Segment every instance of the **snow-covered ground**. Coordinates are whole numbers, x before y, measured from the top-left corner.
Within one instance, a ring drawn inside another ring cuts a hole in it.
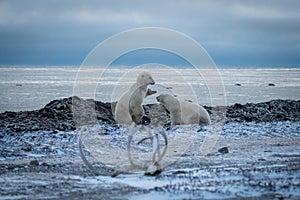
[[[181,152],[171,164],[166,166],[160,174],[154,177],[144,175],[142,171],[130,174],[122,174],[113,178],[109,176],[113,170],[108,166],[102,164],[101,155],[95,155],[87,144],[86,148],[91,152],[85,152],[87,157],[103,175],[94,177],[84,165],[80,157],[78,147],[78,131],[65,132],[61,131],[42,131],[13,134],[9,133],[1,135],[0,144],[1,151],[0,158],[0,198],[5,199],[39,199],[44,198],[59,199],[63,198],[82,199],[99,199],[103,198],[110,199],[117,198],[126,199],[197,199],[201,198],[208,199],[240,198],[245,197],[259,197],[264,199],[283,198],[300,198],[300,122],[283,121],[285,122],[263,122],[259,123],[251,122],[230,122],[225,124],[214,146],[206,156],[198,153],[209,131],[209,127],[177,127],[165,130],[170,142],[181,132],[190,132],[196,135],[193,142],[185,152]],[[127,141],[127,133],[117,128],[106,125],[107,135],[105,135],[109,140],[109,144],[115,148],[126,149]],[[136,151],[148,151],[152,147],[148,140],[138,146],[135,142],[133,145]],[[225,147],[229,152],[220,150]],[[163,160],[169,158],[167,153]]]

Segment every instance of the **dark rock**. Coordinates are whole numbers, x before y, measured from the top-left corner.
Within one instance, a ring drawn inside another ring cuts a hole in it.
[[[300,108],[300,104],[299,101],[287,100],[272,100],[272,101],[254,104],[255,103],[248,103],[244,105],[236,104],[232,106],[228,106],[226,114],[227,120],[240,122],[247,121],[263,122],[278,121],[287,121],[285,120],[294,121],[300,121],[300,116],[299,112]]]
[[[266,161],[266,159],[264,158],[258,158],[258,161]]]
[[[234,104],[232,108],[235,109],[240,109],[244,107],[244,106],[238,103]]]
[[[46,166],[49,167],[50,165],[48,163],[44,162],[41,163],[42,166]]]
[[[8,116],[6,117],[13,118],[17,115],[16,114],[15,112],[6,112],[4,113]]]
[[[241,86],[241,84],[240,83],[236,83],[235,86]]]
[[[22,150],[26,151],[29,152],[27,151],[32,151],[32,145],[28,145],[24,147],[23,146]]]
[[[39,161],[35,159],[36,160],[31,160],[29,164],[30,165],[34,166],[38,166],[39,165]]]
[[[116,103],[117,102],[107,103],[91,100],[85,100],[78,97],[71,97],[52,101],[43,108],[39,110],[18,112],[8,112],[0,113],[0,133],[10,134],[11,133],[19,133],[31,131],[47,130],[52,131],[58,130],[65,131],[75,130],[78,125],[92,124],[101,123],[108,124],[112,126],[116,125],[113,114]],[[213,121],[223,120],[226,114],[226,122],[252,122],[250,121],[259,122],[282,121],[300,121],[300,101],[286,100],[272,100],[272,101],[260,103],[248,103],[244,105],[238,103],[231,106],[222,106],[214,107],[204,106],[209,113]],[[142,120],[141,124],[158,124],[166,128],[170,127],[170,115],[162,105],[158,104],[150,104],[148,105],[144,105],[145,115]]]
[[[17,132],[21,132],[21,130],[20,126],[16,125],[14,125],[13,128],[14,131]]]
[[[219,149],[218,152],[224,154],[230,153],[229,152],[229,151],[227,147],[223,147]]]
[[[273,83],[269,83],[268,86],[275,86],[275,84]]]

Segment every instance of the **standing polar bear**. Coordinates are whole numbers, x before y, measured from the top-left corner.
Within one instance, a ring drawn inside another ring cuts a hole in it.
[[[161,94],[156,98],[158,102],[165,106],[166,109],[170,112],[171,120],[171,126],[179,125],[196,124],[203,125],[207,125],[211,123],[210,117],[208,113],[203,107],[193,103],[185,101],[181,101],[179,100],[175,97],[169,94]]]
[[[123,94],[119,100],[116,105],[114,116],[115,120],[118,124],[131,124],[132,122],[139,123],[142,118],[144,114],[144,110],[142,106],[143,101],[145,97],[153,94],[157,92],[152,90],[148,89],[148,85],[152,85],[156,83],[155,82],[150,73],[144,72],[142,72],[142,73],[138,75],[136,82],[130,88],[127,92]]]

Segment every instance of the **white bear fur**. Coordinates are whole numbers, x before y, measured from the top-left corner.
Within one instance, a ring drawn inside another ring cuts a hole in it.
[[[138,75],[136,82],[130,88],[127,92],[123,94],[119,100],[116,105],[114,116],[115,120],[118,124],[130,124],[134,121],[136,124],[140,121],[144,114],[144,110],[142,106],[143,101],[146,96],[157,92],[150,90],[147,88],[149,84],[155,84],[155,83],[150,73],[144,72],[142,72],[142,73]]]
[[[171,122],[171,126],[180,125],[196,124],[201,125],[207,125],[211,123],[210,117],[207,111],[201,106],[197,104],[185,101],[181,101],[179,100],[175,97],[169,94],[162,94],[157,97],[157,101],[164,105],[166,109],[170,112]]]

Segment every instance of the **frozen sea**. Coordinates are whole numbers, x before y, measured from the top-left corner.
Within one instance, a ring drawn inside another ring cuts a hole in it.
[[[141,71],[147,71],[151,72],[157,84],[151,87],[161,93],[167,92],[172,93],[183,99],[195,101],[203,105],[231,105],[235,103],[262,102],[274,99],[289,99],[300,100],[300,68],[265,68],[231,69],[202,70],[173,68],[159,67],[151,67],[140,69],[114,68],[105,70],[101,68],[85,69],[77,67],[0,67],[0,89],[1,93],[0,112],[11,111],[32,110],[39,109],[52,100],[75,95],[85,98],[94,98],[101,101],[108,102],[117,100],[124,91],[135,81],[137,74]],[[154,103],[156,98],[152,97],[147,99],[146,103]]]

